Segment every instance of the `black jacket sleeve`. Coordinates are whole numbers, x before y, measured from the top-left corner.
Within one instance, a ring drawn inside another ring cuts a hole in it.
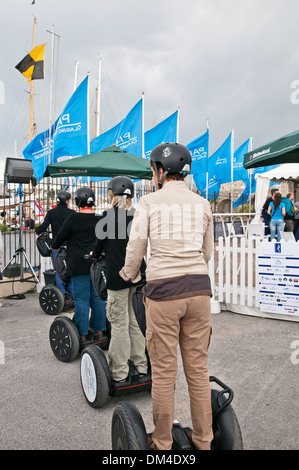
[[[35,230],[36,234],[40,235],[41,233],[45,232],[51,223],[51,211],[48,211],[44,220],[39,226],[35,228]]]

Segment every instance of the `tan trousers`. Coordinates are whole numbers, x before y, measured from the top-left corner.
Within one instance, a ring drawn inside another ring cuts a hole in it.
[[[152,372],[152,390],[153,418],[155,427],[152,438],[154,443],[159,450],[170,450],[172,445],[172,437],[171,432],[174,415],[174,390],[177,371],[177,347],[179,343],[182,357],[184,370],[188,386],[193,430],[192,435],[193,442],[199,450],[210,450],[210,444],[213,438],[212,427],[211,392],[207,365],[208,357],[208,349],[211,331],[211,312],[209,296],[195,296],[183,299],[166,301],[153,301],[148,298],[144,297],[146,312],[147,331],[146,332],[147,346],[151,362]]]
[[[145,353],[145,338],[141,332],[135,317],[132,305],[132,296],[135,290],[135,286],[130,288],[119,290],[107,290],[107,317],[111,324],[111,338],[108,351],[109,364],[112,380],[118,381],[127,378],[129,371],[128,362],[128,358],[133,362],[139,373],[147,373],[147,361]],[[130,352],[127,340],[127,333],[129,330],[130,348]],[[128,318],[129,328],[127,328],[127,314]]]

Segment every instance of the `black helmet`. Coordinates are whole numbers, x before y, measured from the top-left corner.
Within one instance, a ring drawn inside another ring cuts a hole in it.
[[[134,194],[134,186],[133,182],[129,177],[123,176],[116,176],[109,181],[108,186],[108,190],[110,189],[114,195],[125,196],[133,198]]]
[[[62,203],[65,202],[71,198],[71,194],[67,191],[66,190],[62,190],[58,192],[57,195],[56,199],[58,203]]]
[[[168,143],[170,142],[157,145],[150,153],[150,158],[153,163],[154,168],[158,178],[159,185],[161,188],[165,176],[169,173],[179,173],[185,176],[190,173],[192,160],[190,151],[184,145],[177,143]],[[156,164],[161,163],[164,172],[163,176],[160,181]]]
[[[94,205],[95,201],[95,196],[94,192],[91,188],[87,187],[81,187],[83,188],[78,188],[75,193],[75,202],[78,207],[87,207],[85,206],[91,207]]]

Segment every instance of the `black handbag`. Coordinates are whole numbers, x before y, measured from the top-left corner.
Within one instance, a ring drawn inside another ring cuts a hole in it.
[[[57,254],[54,259],[54,262],[53,262],[56,273],[64,284],[70,284],[70,278],[67,273],[67,251],[66,247],[60,247]]]
[[[99,260],[93,261],[93,262],[90,268],[90,273],[93,286],[97,294],[100,299],[106,301],[107,299],[107,288],[106,269],[106,265],[105,258],[103,257]]]
[[[42,257],[51,257],[51,252],[52,240],[48,232],[45,232],[43,233],[37,237],[36,241],[36,245],[39,252]]]
[[[133,294],[132,299],[132,304],[135,316],[139,327],[143,335],[145,336],[146,332],[146,323],[145,306],[143,300],[143,296],[142,289],[144,285],[145,284],[139,284]]]

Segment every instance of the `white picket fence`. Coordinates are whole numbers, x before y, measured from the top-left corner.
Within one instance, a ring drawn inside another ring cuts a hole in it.
[[[257,240],[243,236],[237,237],[233,237],[219,238],[215,245],[214,254],[209,263],[209,270],[211,281],[213,294],[212,307],[212,313],[219,313],[224,310],[242,314],[294,321],[299,321],[298,317],[261,312],[259,307],[260,303],[259,292]]]

